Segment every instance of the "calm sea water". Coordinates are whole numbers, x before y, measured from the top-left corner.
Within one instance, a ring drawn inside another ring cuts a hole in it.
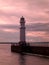
[[[12,45],[8,44],[0,44],[0,65],[49,65],[49,59],[48,58],[44,58],[35,56],[27,55],[23,55],[23,56],[19,54],[15,53],[11,53],[10,46]]]

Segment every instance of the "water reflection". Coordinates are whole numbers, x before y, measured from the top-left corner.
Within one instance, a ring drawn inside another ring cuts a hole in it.
[[[25,54],[24,53],[20,53],[19,57],[20,55],[19,59],[20,65],[26,65],[25,62]]]

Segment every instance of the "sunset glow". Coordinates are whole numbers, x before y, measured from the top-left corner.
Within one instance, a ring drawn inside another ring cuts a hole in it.
[[[26,33],[26,40],[29,41],[27,40],[34,42],[35,40],[35,42],[39,41],[40,42],[49,41],[49,0],[0,0],[0,43],[2,41],[6,41],[4,42],[8,41],[11,42],[9,41],[13,42],[11,41],[15,42],[19,41],[19,37],[20,31],[19,32],[20,24],[20,19],[23,15],[26,21],[26,30],[27,28]]]
[[[11,32],[12,33],[17,32],[17,30],[7,29],[2,30],[6,32]]]

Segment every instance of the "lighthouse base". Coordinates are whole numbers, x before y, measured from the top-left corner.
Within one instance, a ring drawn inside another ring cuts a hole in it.
[[[11,45],[11,52],[22,53],[22,52],[27,53],[31,53],[32,51],[31,52],[31,47],[29,46],[30,45],[25,42],[19,42],[18,44],[20,45]]]

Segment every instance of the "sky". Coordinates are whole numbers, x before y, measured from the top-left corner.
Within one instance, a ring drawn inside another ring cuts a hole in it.
[[[19,30],[20,26],[20,18],[23,16],[25,18],[26,24],[25,22],[26,26],[26,41],[29,42],[49,42],[49,0],[0,0],[0,42],[19,42],[20,40],[19,41],[20,33],[20,28]]]

